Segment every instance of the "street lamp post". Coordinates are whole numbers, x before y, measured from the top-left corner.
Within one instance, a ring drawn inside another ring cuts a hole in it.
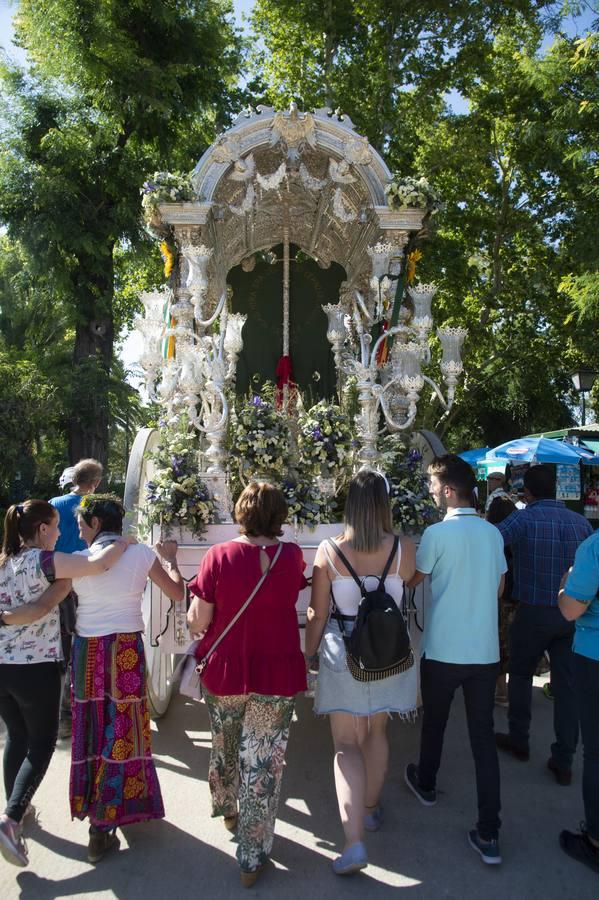
[[[599,373],[586,368],[580,368],[571,374],[571,378],[575,389],[581,396],[582,411],[581,424],[583,427],[586,423],[585,393],[591,390]]]

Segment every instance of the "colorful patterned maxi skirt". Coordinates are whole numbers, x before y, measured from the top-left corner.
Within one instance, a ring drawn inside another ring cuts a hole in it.
[[[239,816],[237,830],[238,846],[236,856],[242,870],[253,871],[266,861],[272,848],[285,754],[294,706],[295,698],[254,694],[234,696],[217,696],[209,694],[204,687],[203,692],[210,718],[212,734],[212,744],[209,769],[209,785],[211,793],[213,816]]]
[[[72,817],[82,819],[88,817],[92,825],[103,829],[165,816],[160,788],[151,753],[150,723],[146,699],[146,665],[141,632],[89,638],[75,637],[72,652],[72,756],[70,782],[70,803]]]

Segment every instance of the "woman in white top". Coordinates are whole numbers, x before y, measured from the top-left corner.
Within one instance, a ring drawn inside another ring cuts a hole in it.
[[[127,544],[121,540],[92,559],[52,552],[60,533],[58,512],[48,503],[41,500],[29,500],[9,508],[5,518],[2,551],[0,555],[0,715],[8,729],[4,755],[4,781],[7,803],[4,815],[0,816],[0,850],[7,861],[21,867],[28,865],[27,849],[22,836],[22,822],[33,796],[44,776],[54,751],[58,728],[62,654],[58,602],[66,597],[70,589],[69,577],[101,572],[122,556]]]
[[[335,874],[350,874],[367,866],[367,853],[363,842],[364,830],[377,830],[381,823],[379,800],[386,773],[388,760],[387,720],[390,713],[396,712],[407,717],[415,714],[417,683],[415,667],[382,680],[364,683],[354,679],[348,670],[343,633],[349,634],[361,597],[358,586],[332,548],[324,540],[317,550],[312,579],[312,594],[306,631],[306,654],[308,666],[313,664],[321,641],[320,665],[315,698],[315,712],[329,715],[335,751],[334,764],[335,782],[340,814],[345,836],[344,853],[332,862]],[[351,482],[344,514],[344,533],[334,540],[359,577],[375,576],[371,585],[366,582],[366,589],[374,589],[393,550],[394,538],[386,480],[377,472],[363,468]],[[385,590],[401,605],[404,582],[411,579],[415,571],[415,546],[410,538],[401,536],[385,582]],[[331,615],[331,594],[342,621]]]
[[[72,653],[72,757],[70,787],[70,804],[72,817],[91,821],[87,860],[96,864],[110,848],[119,848],[116,827],[165,816],[159,783],[152,758],[149,716],[146,693],[146,667],[143,640],[142,596],[149,576],[172,600],[181,601],[184,596],[184,584],[176,563],[177,542],[169,541],[156,546],[170,571],[165,570],[153,550],[144,544],[135,544],[109,572],[93,578],[75,578],[72,585],[78,596],[77,624]],[[119,498],[111,495],[88,494],[83,498],[77,510],[80,533],[90,549],[78,553],[91,555],[121,534],[125,511]]]

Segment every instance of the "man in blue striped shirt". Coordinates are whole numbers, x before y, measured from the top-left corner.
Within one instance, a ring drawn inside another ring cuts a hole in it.
[[[592,532],[592,528],[583,516],[567,509],[563,502],[555,500],[556,484],[554,467],[544,464],[530,467],[524,475],[524,493],[528,507],[514,512],[496,526],[503,536],[505,545],[512,548],[513,558],[514,596],[519,602],[510,633],[508,670],[509,734],[496,733],[497,745],[522,761],[528,760],[533,675],[544,652],[549,651],[551,662],[555,739],[547,765],[559,784],[570,785],[572,760],[578,740],[578,719],[574,691],[572,642],[574,625],[565,620],[558,607],[558,594],[562,577],[572,564],[577,548]]]

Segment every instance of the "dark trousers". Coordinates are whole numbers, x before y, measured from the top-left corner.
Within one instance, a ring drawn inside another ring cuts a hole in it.
[[[594,840],[599,841],[599,661],[574,653],[575,688],[577,695],[583,751],[583,798],[587,831]]]
[[[3,762],[4,783],[7,803],[5,812],[13,821],[20,822],[27,807],[44,776],[54,752],[57,737],[61,683],[61,664],[50,662],[31,664],[0,664],[0,716],[6,724],[7,732]]]
[[[514,745],[524,749],[528,748],[530,726],[533,676],[544,652],[549,651],[551,666],[551,682],[554,698],[554,731],[556,740],[551,747],[552,756],[559,768],[570,769],[578,740],[578,716],[574,684],[572,644],[574,624],[566,621],[557,607],[542,607],[519,603],[509,634],[508,693],[509,709],[508,713],[509,731]]]
[[[459,686],[463,690],[470,743],[475,765],[479,816],[477,827],[482,840],[497,839],[500,824],[500,776],[493,721],[495,683],[499,673],[499,663],[487,665],[471,664],[451,664],[423,658],[421,662],[421,687],[423,703],[423,718],[419,767],[419,780],[423,790],[435,789],[437,773],[440,765],[445,729],[454,695]]]

